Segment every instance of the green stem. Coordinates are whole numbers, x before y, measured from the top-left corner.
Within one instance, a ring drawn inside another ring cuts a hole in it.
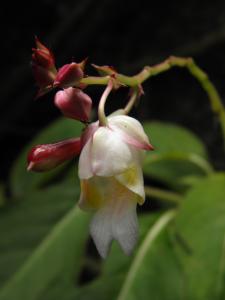
[[[153,197],[163,201],[169,202],[178,205],[176,204],[180,204],[182,200],[183,199],[181,195],[177,193],[164,190],[150,186],[145,186],[145,190],[146,196],[151,197]]]
[[[113,84],[112,80],[110,80],[104,92],[103,93],[99,103],[98,110],[99,126],[107,126],[108,122],[105,113],[105,104],[108,96],[112,90],[113,88]]]
[[[87,85],[107,85],[110,79],[110,76],[96,77],[98,76],[89,76],[84,78],[79,82],[84,84]]]
[[[178,67],[185,68],[190,72],[190,74],[196,78],[208,96],[212,110],[218,118],[220,122],[221,127],[225,146],[225,109],[223,103],[219,94],[215,86],[210,80],[207,75],[203,70],[198,67],[192,58],[186,58],[171,56],[163,62],[154,66],[148,66],[144,67],[142,71],[136,75],[132,76],[128,76],[121,74],[116,73],[114,74],[117,81],[123,85],[131,87],[135,87],[141,84],[146,80],[151,77],[159,74],[169,70],[174,67]],[[87,77],[82,79],[80,82],[89,85],[107,85],[110,79],[110,76],[106,76],[102,77]]]
[[[135,103],[137,99],[138,93],[138,89],[134,88],[136,89],[133,89],[131,96],[127,104],[124,109],[124,113],[128,115]]]

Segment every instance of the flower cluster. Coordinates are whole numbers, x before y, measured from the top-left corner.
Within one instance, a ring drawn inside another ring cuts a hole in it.
[[[81,209],[94,211],[94,215],[90,225],[90,233],[101,256],[106,257],[113,239],[117,240],[126,255],[131,253],[137,240],[138,234],[138,228],[136,210],[137,203],[142,204],[145,199],[142,168],[142,163],[144,152],[153,149],[140,123],[135,119],[126,115],[139,93],[135,89],[126,108],[105,117],[104,106],[108,96],[112,89],[118,86],[114,74],[114,69],[107,67],[97,67],[102,72],[108,72],[109,76],[108,84],[100,100],[98,110],[98,120],[88,125],[92,106],[92,99],[81,89],[85,86],[81,82],[84,77],[84,62],[78,64],[74,62],[63,66],[57,71],[53,54],[36,38],[36,47],[33,51],[32,60],[32,67],[36,81],[40,89],[38,94],[39,96],[56,87],[61,88],[55,95],[54,103],[60,110],[65,117],[74,119],[84,122],[85,129],[79,138],[74,138],[56,143],[35,146],[28,154],[28,170],[40,172],[50,170],[69,159],[80,154],[79,161],[79,175],[81,187],[81,193],[79,203]]]

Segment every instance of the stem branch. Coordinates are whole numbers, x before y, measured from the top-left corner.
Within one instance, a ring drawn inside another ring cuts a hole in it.
[[[196,78],[201,86],[207,94],[209,99],[212,110],[218,118],[220,122],[221,127],[225,146],[225,109],[223,103],[219,94],[215,86],[210,80],[205,72],[200,68],[196,64],[192,58],[186,58],[171,56],[163,62],[154,66],[145,66],[142,71],[137,74],[133,76],[127,76],[119,73],[115,73],[115,78],[120,84],[125,85],[131,87],[137,87],[150,77],[155,76],[159,74],[169,70],[174,67],[186,68],[192,76]],[[82,79],[81,82],[87,85],[107,85],[110,80],[110,76],[97,77],[91,76]],[[130,109],[128,105],[128,110]]]
[[[128,115],[135,103],[137,99],[138,93],[138,89],[136,88],[134,89],[133,90],[131,96],[129,100],[124,109],[125,114],[127,114]]]
[[[105,113],[105,104],[108,96],[112,90],[113,88],[113,83],[111,79],[110,81],[109,79],[108,84],[104,92],[103,93],[99,103],[98,110],[99,126],[107,126],[108,123],[107,120]]]
[[[182,196],[177,193],[164,190],[150,186],[146,186],[145,188],[145,192],[148,197],[154,197],[158,199],[163,201],[172,203],[173,204],[180,204],[182,200]]]

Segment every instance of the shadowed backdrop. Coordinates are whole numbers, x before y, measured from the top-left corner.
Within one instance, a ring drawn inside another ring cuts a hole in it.
[[[206,2],[191,0],[186,2],[174,1],[161,3],[153,1],[139,2],[111,0],[92,0],[74,1],[41,0],[37,2],[4,2],[1,7],[0,16],[4,22],[1,28],[1,67],[0,128],[1,150],[0,161],[1,165],[0,176],[2,181],[7,181],[10,167],[25,144],[46,125],[59,116],[59,111],[53,106],[53,94],[49,94],[36,101],[34,99],[37,90],[32,75],[30,65],[31,49],[34,45],[34,36],[36,35],[55,52],[57,68],[73,60],[77,62],[89,56],[89,63],[112,65],[120,72],[132,75],[139,71],[143,66],[158,63],[165,59],[170,55],[191,56],[196,60],[197,64],[207,72],[224,99],[225,95],[225,1]],[[212,160],[216,168],[221,169],[225,166],[220,130],[218,122],[211,113],[207,97],[194,79],[190,77],[186,70],[175,69],[151,79],[144,83],[145,94],[141,100],[141,104],[134,112],[141,119],[156,119],[174,122],[190,128],[206,143]],[[126,91],[122,90],[107,103],[108,112],[120,106],[126,96]],[[90,87],[86,89],[96,105],[103,88]],[[92,67],[87,67],[87,74],[96,74]]]

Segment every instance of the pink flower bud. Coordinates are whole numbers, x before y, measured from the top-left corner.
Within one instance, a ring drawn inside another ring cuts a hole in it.
[[[79,89],[70,87],[61,91],[58,91],[55,96],[55,101],[54,99],[55,104],[61,111],[66,117],[86,122],[89,120],[90,112],[91,112],[92,102],[91,98],[85,93]]]
[[[64,66],[59,69],[56,77],[54,83],[54,85],[62,87],[68,87],[76,85],[83,77],[84,75],[83,69],[83,65],[82,64],[78,64],[73,62],[74,63],[64,65]]]
[[[57,71],[55,67],[55,62],[54,57],[51,51],[40,42],[36,36],[36,47],[38,48],[33,48],[32,51],[33,51],[32,58],[32,68],[35,79],[38,86],[40,87],[41,91],[45,89],[47,87],[51,85],[53,85],[53,83],[55,79]]]
[[[38,145],[32,148],[28,154],[27,158],[28,164],[27,170],[30,171],[30,170],[38,172],[48,171],[56,167],[61,164],[67,160],[71,159],[75,156],[79,154],[81,150],[81,145],[80,138],[74,138],[66,140],[56,143],[52,144],[48,144]]]

